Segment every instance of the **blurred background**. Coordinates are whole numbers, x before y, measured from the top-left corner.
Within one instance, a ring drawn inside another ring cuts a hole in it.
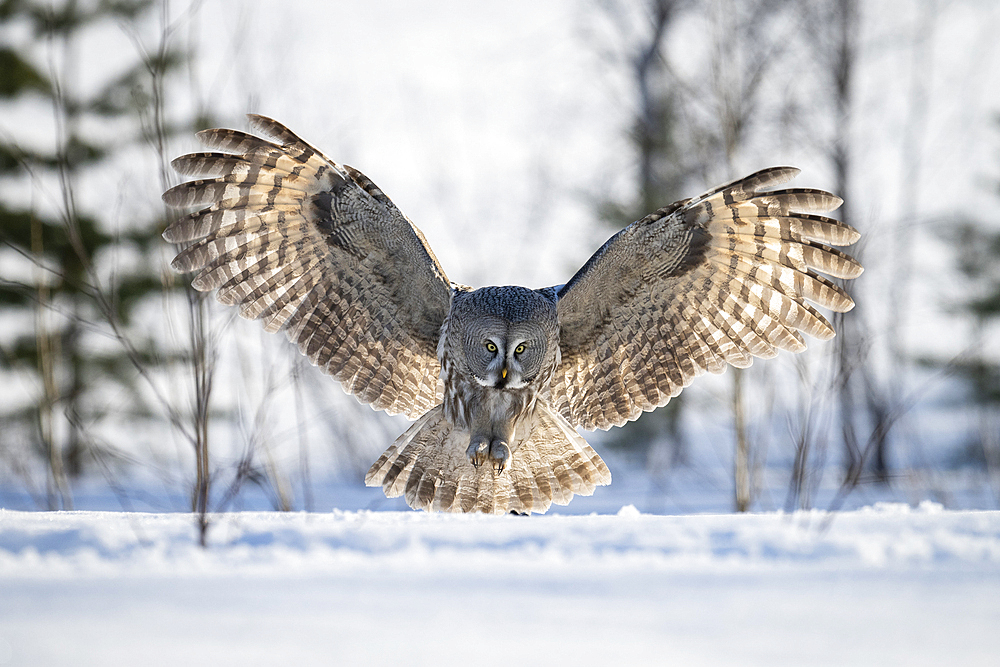
[[[930,499],[956,509],[1000,506],[1000,64],[1000,5],[992,0],[586,0],[411,3],[100,0],[0,0],[0,507],[18,509],[228,510],[402,509],[362,483],[365,470],[408,424],[363,406],[300,357],[288,342],[194,291],[167,266],[177,250],[159,237],[170,218],[159,193],[176,182],[169,159],[199,149],[194,132],[211,126],[245,128],[247,111],[275,117],[334,160],[360,168],[421,228],[453,282],[541,287],[565,282],[612,232],[660,206],[768,165],[789,164],[803,168],[794,185],[832,190],[846,200],[838,215],[864,234],[852,251],[868,270],[848,287],[858,307],[833,319],[839,335],[806,351],[696,381],[680,398],[620,430],[586,435],[610,464],[616,482],[558,512],[614,511],[626,503],[653,513],[826,508]]]

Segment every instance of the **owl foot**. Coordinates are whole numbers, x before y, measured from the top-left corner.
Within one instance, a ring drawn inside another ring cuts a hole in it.
[[[477,469],[486,462],[490,448],[488,440],[483,440],[475,441],[474,439],[467,449],[467,457],[472,465]]]
[[[499,474],[503,472],[510,458],[510,450],[507,444],[500,440],[495,440],[491,443],[484,439],[473,441],[466,450],[467,457],[472,465],[477,469],[482,465],[486,463],[487,459],[491,461],[493,469]]]
[[[501,474],[504,470],[510,458],[510,451],[508,446],[505,442],[498,440],[494,440],[490,447],[489,453],[494,469],[497,474]]]

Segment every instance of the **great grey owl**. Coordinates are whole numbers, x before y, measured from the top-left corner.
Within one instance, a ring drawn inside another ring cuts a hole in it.
[[[861,275],[859,262],[830,246],[853,244],[860,236],[852,227],[819,214],[839,207],[840,198],[815,189],[766,190],[790,180],[799,170],[788,167],[770,168],[653,212],[610,238],[565,285],[535,290],[513,286],[472,289],[449,281],[422,234],[372,181],[354,168],[334,163],[278,122],[251,114],[249,123],[273,142],[236,130],[212,129],[198,134],[211,151],[181,156],[171,163],[180,174],[208,176],[167,190],[163,199],[171,206],[200,208],[167,227],[164,239],[185,246],[171,264],[178,271],[199,271],[192,284],[199,290],[218,289],[218,299],[273,332],[282,330],[312,362],[340,382],[345,390],[375,408],[417,419],[370,468],[365,481],[391,497],[403,495],[411,507],[437,511],[538,513],[611,481],[607,465],[575,430],[618,426],[666,403],[700,374],[751,365],[752,357],[773,357],[779,348],[798,352],[806,347],[799,331],[823,340],[835,336],[831,325],[808,301],[841,313],[854,306],[846,291],[814,271],[845,279]]]

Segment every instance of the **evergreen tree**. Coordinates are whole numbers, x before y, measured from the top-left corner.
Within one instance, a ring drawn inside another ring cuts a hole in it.
[[[1000,378],[1000,358],[996,355],[997,346],[986,342],[995,339],[995,328],[1000,321],[1000,231],[988,228],[985,224],[966,221],[958,225],[955,239],[959,260],[957,265],[971,287],[972,297],[959,304],[959,309],[972,319],[972,339],[969,352],[950,365],[966,387],[966,401],[974,406],[979,415],[978,424],[972,428],[966,450],[967,457],[984,463],[995,472],[1000,469]]]
[[[3,127],[0,136],[0,186],[23,195],[17,205],[0,202],[0,261],[30,266],[19,274],[4,272],[0,278],[0,315],[9,320],[33,321],[33,325],[0,332],[0,363],[3,369],[32,376],[37,390],[29,396],[0,405],[0,416],[6,432],[27,433],[49,467],[49,507],[71,505],[66,479],[81,473],[96,450],[92,427],[111,413],[124,418],[146,414],[135,386],[137,364],[153,364],[156,358],[150,341],[137,342],[123,338],[140,303],[164,289],[155,257],[160,244],[160,219],[123,231],[115,229],[107,211],[85,211],[78,205],[80,176],[110,158],[114,153],[144,139],[141,128],[152,102],[154,81],[181,63],[181,58],[170,53],[134,61],[95,90],[81,90],[71,71],[77,45],[111,22],[134,26],[154,8],[153,0],[107,0],[85,3],[72,0],[57,5],[27,0],[6,0],[0,4],[0,31],[29,28],[32,38],[17,46],[0,47],[0,104],[51,110],[56,130],[52,147],[31,149],[24,133],[35,128]],[[114,128],[114,146],[91,139],[84,126]],[[139,258],[119,267],[119,256]]]

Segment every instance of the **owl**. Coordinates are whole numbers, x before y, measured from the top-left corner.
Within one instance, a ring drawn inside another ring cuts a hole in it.
[[[218,301],[238,307],[241,317],[260,320],[268,332],[282,331],[309,359],[365,404],[416,420],[371,467],[364,480],[390,497],[403,495],[410,506],[435,512],[539,513],[612,481],[607,465],[576,430],[617,427],[667,402],[701,374],[750,365],[753,357],[772,358],[778,350],[803,351],[803,332],[821,340],[834,337],[834,329],[813,304],[842,313],[855,305],[849,295],[827,277],[854,279],[864,270],[856,260],[831,246],[852,245],[860,236],[854,228],[822,215],[843,203],[834,195],[815,189],[774,189],[799,173],[792,167],[772,167],[655,211],[611,237],[566,284],[539,289],[512,286],[473,288],[450,282],[423,235],[370,179],[350,166],[335,164],[276,120],[250,114],[250,125],[266,138],[224,128],[198,133],[209,151],[182,156],[171,163],[180,174],[206,177],[168,189],[163,198],[169,206],[196,209],[168,226],[163,238],[184,247],[171,264],[178,272],[198,271],[192,283],[197,290],[217,290]]]

